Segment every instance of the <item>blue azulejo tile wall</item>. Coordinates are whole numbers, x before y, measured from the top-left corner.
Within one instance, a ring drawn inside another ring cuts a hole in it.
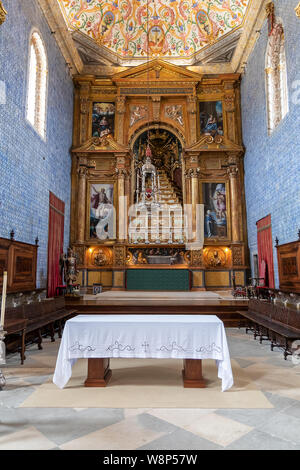
[[[14,228],[16,240],[32,243],[38,235],[39,245],[37,280],[38,287],[45,287],[47,278],[48,219],[49,207],[49,190],[65,202],[65,250],[69,242],[70,196],[70,183],[71,163],[70,150],[72,142],[73,84],[67,65],[50,30],[45,18],[36,0],[4,0],[3,4],[7,12],[6,20],[0,27],[0,237],[9,238],[10,231]],[[26,112],[29,40],[33,27],[40,32],[46,49],[48,64],[48,80],[46,130],[46,139],[42,139],[26,119]]]
[[[242,80],[242,119],[244,144],[246,148],[245,163],[245,181],[248,227],[248,232],[251,261],[257,250],[257,238],[256,221],[271,213],[272,221],[273,246],[277,236],[281,244],[297,240],[297,233],[300,226],[300,81],[300,56],[298,44],[300,44],[300,20],[296,15],[294,9],[299,2],[295,0],[274,0],[276,17],[282,20],[284,29],[289,93],[289,113],[270,136],[268,136],[265,84],[265,59],[268,37],[267,21],[263,27],[259,39],[248,61],[245,75]],[[278,288],[278,270],[276,249],[274,247],[274,257],[275,283]]]

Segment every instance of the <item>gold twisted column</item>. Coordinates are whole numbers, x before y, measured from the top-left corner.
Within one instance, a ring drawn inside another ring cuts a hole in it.
[[[235,165],[230,165],[228,169],[228,173],[230,182],[230,189],[231,211],[232,233],[232,242],[236,242],[240,241],[239,213],[239,206],[238,183],[238,167]]]
[[[80,167],[78,171],[78,183],[77,206],[77,243],[84,243],[85,239],[85,227],[86,205],[86,179],[88,171],[86,167]]]

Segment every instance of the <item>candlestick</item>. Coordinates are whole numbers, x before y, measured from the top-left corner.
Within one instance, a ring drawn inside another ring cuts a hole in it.
[[[0,326],[0,365],[2,365],[6,364],[6,350],[4,340],[6,333],[6,331],[3,331],[2,326]],[[3,373],[2,372],[1,367],[0,369],[0,391],[3,389],[6,384],[6,381]]]
[[[5,310],[6,300],[7,281],[7,271],[4,271],[3,276],[3,285],[2,294],[1,311],[0,328],[4,329]]]

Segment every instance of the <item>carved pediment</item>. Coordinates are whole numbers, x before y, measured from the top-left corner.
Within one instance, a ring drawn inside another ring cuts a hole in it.
[[[78,154],[83,153],[87,153],[91,152],[92,153],[101,152],[110,153],[108,152],[117,153],[129,153],[129,148],[123,145],[116,142],[112,136],[108,135],[109,136],[97,137],[93,137],[83,144],[82,146],[72,149],[72,153],[76,153]]]
[[[231,141],[223,135],[217,135],[214,137],[210,135],[202,135],[200,139],[194,144],[190,147],[185,150],[187,152],[203,152],[208,151],[212,152],[216,151],[220,152],[220,151],[244,153],[244,149],[242,146],[238,145]]]
[[[121,84],[135,82],[141,83],[149,81],[153,82],[157,81],[158,82],[178,82],[198,83],[201,79],[200,75],[178,66],[173,65],[158,59],[145,64],[138,66],[133,69],[131,68],[115,75],[111,78],[115,82]]]

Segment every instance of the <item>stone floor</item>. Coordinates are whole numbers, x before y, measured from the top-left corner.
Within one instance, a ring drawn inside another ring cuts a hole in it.
[[[294,364],[290,358],[285,362],[280,351],[271,352],[268,342],[261,345],[243,330],[227,329],[228,342],[231,355],[252,378],[256,385],[265,395],[274,407],[270,409],[234,409],[234,402],[231,409],[163,409],[53,408],[25,408],[19,407],[24,401],[38,386],[51,378],[53,373],[52,367],[41,369],[40,374],[29,375],[30,361],[37,360],[40,353],[34,345],[28,349],[25,365],[27,373],[16,378],[9,376],[9,369],[19,366],[19,358],[16,354],[7,356],[7,366],[2,369],[8,376],[7,385],[0,393],[0,450],[45,450],[49,449],[76,450],[119,450],[145,449],[150,450],[202,450],[209,449],[220,450],[229,449],[300,450],[300,365]],[[44,351],[53,346],[46,338],[44,344]],[[56,340],[57,350],[60,344]]]

